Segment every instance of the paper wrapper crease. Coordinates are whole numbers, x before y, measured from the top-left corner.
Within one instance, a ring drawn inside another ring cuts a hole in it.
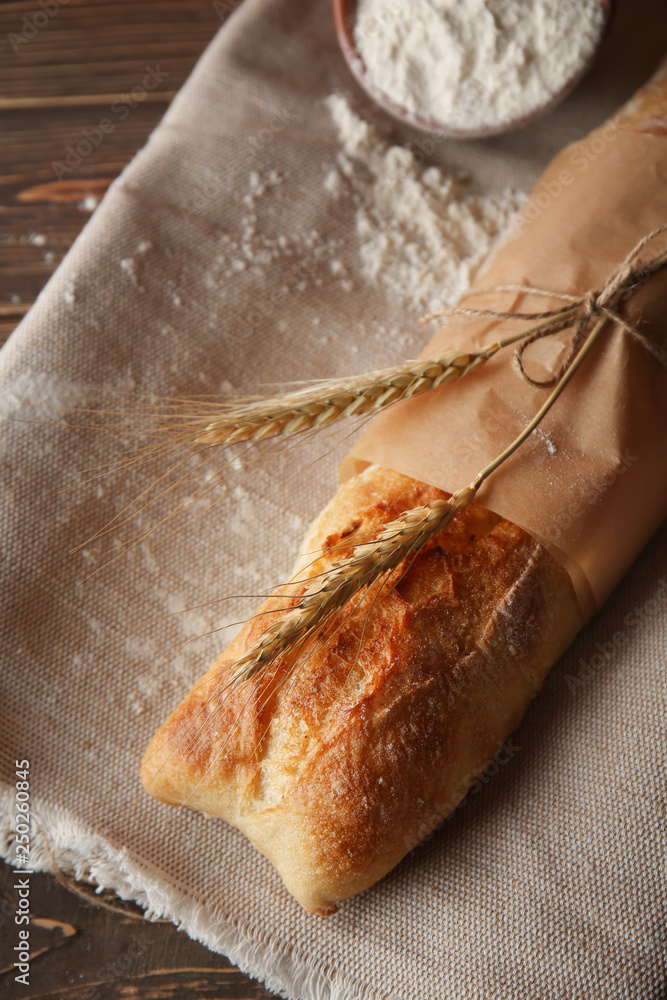
[[[182,492],[83,549],[73,551],[148,487],[160,470],[137,466],[69,490],[73,478],[143,443],[131,434],[71,429],[72,408],[92,405],[87,386],[127,392],[130,428],[133,393],[166,397],[273,391],[276,382],[348,375],[398,363],[419,354],[426,342],[417,307],[384,281],[366,277],[353,171],[367,180],[367,165],[346,158],[353,175],[343,173],[341,141],[326,102],[330,94],[348,94],[361,119],[388,126],[356,88],[336,44],[330,5],[324,0],[245,0],[221,29],[148,143],[109,191],[32,309],[0,352],[0,507],[2,547],[0,563],[0,849],[14,863],[15,760],[30,759],[31,861],[34,869],[57,866],[138,901],[237,963],[283,996],[308,1000],[597,1000],[601,997],[662,999],[667,975],[665,832],[667,534],[663,528],[567,653],[490,771],[438,832],[379,883],[325,920],[302,912],[266,859],[226,823],[158,804],[139,785],[140,758],[152,735],[228,643],[222,627],[252,612],[244,598],[285,580],[308,525],[335,492],[338,466],[351,444],[315,463],[331,442],[310,445],[248,479],[205,515],[212,465],[187,467],[201,492],[200,519],[153,545],[150,533],[127,556],[108,562],[185,497]],[[555,153],[601,123],[644,82],[667,48],[667,25],[661,0],[619,1],[615,23],[591,75],[563,105],[522,132],[479,142],[436,142],[431,156],[447,176],[463,171],[479,193],[532,188]],[[552,288],[596,287],[653,220],[622,205],[596,222],[596,256],[577,274],[554,273],[558,248],[538,240],[540,268],[525,275]],[[630,399],[631,384],[613,381],[606,416],[631,410],[642,434],[664,376],[654,360],[613,332],[578,377],[599,395],[603,371],[617,377],[623,358],[644,395]],[[498,424],[458,440],[457,467],[477,470],[487,438],[516,431],[543,395],[532,390],[511,406],[489,373],[484,407]],[[638,183],[654,185],[647,156],[666,139],[638,135],[631,183],[623,193],[639,213]],[[578,457],[555,435],[564,487],[580,503],[588,487],[567,478]],[[610,435],[604,418],[604,449],[593,450],[602,475],[631,444]],[[643,480],[650,461],[633,441],[632,463],[617,485]],[[620,545],[625,560],[650,529],[627,519]],[[626,305],[643,311],[664,285],[659,275]],[[525,453],[551,469],[547,438],[537,433]],[[594,421],[593,398],[573,385],[581,405]],[[336,169],[342,178],[337,198],[324,184]],[[96,393],[93,403],[116,407],[119,397]],[[570,412],[567,389],[553,419]],[[391,141],[424,140],[400,129]],[[458,332],[467,341],[477,326],[467,323]]]
[[[479,502],[517,524],[542,541],[568,568],[586,617],[600,607],[667,515],[667,366],[618,325],[607,329],[580,371],[528,441],[485,482],[478,494]],[[602,289],[640,239],[667,221],[667,70],[631,109],[556,157],[530,195],[515,229],[478,273],[473,289],[515,284],[580,296]],[[532,386],[511,362],[512,347],[506,348],[467,378],[406,402],[378,416],[341,466],[343,478],[374,462],[452,492],[463,487],[508,446],[538,410],[549,390]],[[667,271],[656,273],[619,308],[623,316],[667,358]],[[434,359],[450,349],[466,351],[482,347],[519,328],[518,323],[454,316],[432,339],[421,356]],[[536,312],[563,307],[563,301],[517,292],[491,291],[465,297],[460,305],[502,312]],[[542,380],[561,362],[568,336],[562,333],[534,342],[525,353],[526,369]],[[645,260],[667,245],[664,233],[642,251]]]

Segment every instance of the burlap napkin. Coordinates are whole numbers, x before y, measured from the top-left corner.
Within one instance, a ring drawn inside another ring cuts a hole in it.
[[[375,887],[327,919],[308,916],[287,895],[269,864],[224,823],[159,805],[142,792],[138,780],[139,758],[153,731],[227,641],[218,628],[242,614],[242,597],[285,577],[303,528],[335,488],[337,457],[332,454],[290,482],[291,472],[311,461],[310,450],[255,475],[206,515],[155,546],[142,537],[131,554],[110,562],[127,540],[148,530],[169,499],[83,550],[71,552],[147,487],[155,470],[134,466],[63,493],[74,473],[98,467],[137,444],[128,430],[75,431],[60,422],[91,422],[71,415],[92,386],[159,395],[257,391],[260,383],[351,373],[417,354],[424,338],[412,313],[360,278],[353,200],[329,198],[323,183],[339,147],[323,98],[335,91],[356,92],[337,51],[327,2],[247,0],[221,31],[147,146],[113,187],[39,300],[0,354],[2,477],[2,850],[13,863],[14,760],[30,760],[33,868],[58,865],[141,902],[153,914],[165,915],[285,996],[309,998],[539,998],[659,997],[665,982],[665,827],[667,534],[664,529],[548,680],[545,690],[496,763],[440,832]],[[541,124],[516,135],[479,144],[439,144],[435,159],[468,170],[483,189],[530,185],[555,150],[602,119],[646,77],[666,46],[659,6],[648,1],[621,6],[599,68],[575,97]],[[204,496],[208,471],[185,465]],[[187,513],[203,515],[204,497]]]

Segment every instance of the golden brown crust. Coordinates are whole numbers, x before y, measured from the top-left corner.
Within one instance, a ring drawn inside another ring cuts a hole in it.
[[[570,579],[554,557],[521,529],[473,504],[394,575],[378,600],[349,614],[337,632],[298,660],[292,673],[283,661],[271,677],[257,678],[242,688],[225,688],[231,666],[275,616],[261,617],[250,622],[154,737],[143,760],[142,779],[148,791],[163,802],[188,805],[222,817],[243,831],[275,865],[292,894],[311,912],[331,912],[336,903],[370,886],[393,867],[449,813],[517,725],[549,669],[582,625]],[[386,469],[372,468],[344,484],[306,536],[298,568],[304,573],[318,572],[345,554],[345,546],[373,534],[402,512],[447,494]],[[285,596],[264,602],[263,611],[285,605]]]

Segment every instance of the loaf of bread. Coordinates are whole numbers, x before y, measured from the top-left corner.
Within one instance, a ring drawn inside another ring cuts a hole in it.
[[[275,613],[253,618],[155,735],[144,756],[142,778],[147,791],[162,802],[190,806],[222,818],[242,831],[270,859],[297,900],[312,913],[333,913],[337,903],[375,884],[450,813],[519,722],[553,664],[583,623],[567,572],[544,547],[518,527],[473,503],[419,552],[396,569],[378,598],[345,609],[341,627],[295,658],[292,654],[240,686],[228,686],[232,666],[276,618]],[[372,467],[343,484],[306,536],[296,570],[316,574],[352,552],[355,539],[372,536],[403,512],[446,495],[439,490],[384,468]],[[269,612],[304,590],[295,583],[264,603],[261,612]]]
[[[270,598],[156,734],[144,755],[142,777],[147,791],[161,801],[203,810],[236,826],[270,859],[297,900],[312,913],[332,913],[337,903],[373,885],[450,814],[520,720],[554,663],[584,623],[569,575],[556,558],[523,529],[473,503],[422,548],[396,568],[382,590],[344,608],[337,630],[325,626],[312,645],[292,650],[243,684],[230,686],[234,665],[305,590],[304,581],[351,554],[357,541],[372,538],[405,511],[448,496],[436,488],[373,465],[343,484],[306,536],[295,572],[302,577]],[[566,233],[567,249],[586,263],[607,249],[597,220],[623,217],[630,243],[618,259],[663,219],[664,172],[651,164],[641,183],[629,182],[637,154],[631,136],[640,135],[644,155],[661,164],[667,110],[667,62],[652,81],[584,146],[574,147],[553,167],[569,192],[593,174],[613,193],[592,206],[593,218],[578,222],[581,233]],[[598,147],[621,150],[623,132],[628,138],[609,178]],[[643,493],[657,496],[649,459],[636,464],[648,476]],[[643,446],[651,431],[650,419],[639,436]],[[546,262],[550,267],[552,240],[546,238]],[[656,521],[649,504],[647,523]]]

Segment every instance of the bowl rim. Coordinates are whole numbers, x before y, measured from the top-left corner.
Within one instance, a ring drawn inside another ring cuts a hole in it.
[[[350,70],[357,81],[367,94],[395,120],[441,138],[460,138],[465,139],[486,138],[524,127],[550,111],[570,94],[592,67],[601,45],[610,28],[616,0],[598,0],[604,11],[604,22],[598,39],[587,58],[562,88],[547,101],[518,118],[503,123],[466,129],[411,112],[395,101],[374,83],[357,46],[354,36],[354,23],[357,0],[332,0],[334,20],[338,42]]]

